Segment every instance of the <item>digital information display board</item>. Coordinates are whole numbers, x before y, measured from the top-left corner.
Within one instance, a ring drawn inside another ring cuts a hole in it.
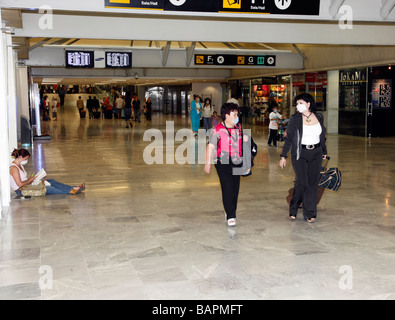
[[[66,68],[94,68],[94,51],[71,51],[67,50],[66,53]]]
[[[128,69],[132,68],[132,52],[121,52],[97,50],[93,51],[75,50],[66,50],[65,53],[66,64],[66,68],[119,68]]]
[[[159,0],[153,1],[131,0],[105,0],[105,8],[112,8],[146,9],[164,11],[173,11],[221,13],[224,12],[229,13],[258,14],[273,14],[296,15],[320,15],[320,0]]]
[[[128,52],[106,52],[105,55],[106,63],[105,67],[108,68],[131,68],[132,66],[132,53]]]
[[[209,55],[205,54],[195,54],[195,65],[200,66],[206,65],[225,66],[247,66],[270,67],[276,67],[276,55],[240,55],[218,54]]]

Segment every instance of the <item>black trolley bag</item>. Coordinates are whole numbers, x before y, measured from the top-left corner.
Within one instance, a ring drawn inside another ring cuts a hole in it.
[[[342,176],[341,171],[337,168],[327,168],[330,159],[327,155],[325,165],[321,169],[321,175],[318,186],[317,200],[317,204],[319,203],[326,189],[334,191],[338,191],[341,185],[342,181]],[[288,192],[286,199],[289,205],[294,193],[294,188],[290,188]],[[302,202],[299,207],[302,208]]]

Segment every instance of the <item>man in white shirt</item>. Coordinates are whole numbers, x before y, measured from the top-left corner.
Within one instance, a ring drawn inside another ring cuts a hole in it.
[[[277,147],[277,142],[278,124],[279,120],[283,118],[281,114],[278,113],[278,107],[276,106],[274,106],[272,111],[269,116],[269,129],[270,133],[269,134],[268,145],[272,147],[271,143],[273,142],[273,147]]]
[[[124,108],[125,104],[125,102],[122,96],[119,96],[116,100],[115,102],[117,111],[117,115],[118,119],[120,119],[122,115],[122,109]]]

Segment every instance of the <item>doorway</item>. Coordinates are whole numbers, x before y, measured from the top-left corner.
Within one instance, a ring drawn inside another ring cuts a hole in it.
[[[375,67],[369,68],[369,80],[368,85],[369,91],[367,117],[367,125],[368,137],[386,137],[395,136],[395,127],[393,123],[395,119],[395,111],[393,99],[393,85],[395,82],[395,73],[391,66],[386,66],[382,67]]]

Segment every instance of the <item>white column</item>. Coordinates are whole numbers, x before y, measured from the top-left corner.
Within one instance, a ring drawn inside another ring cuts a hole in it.
[[[17,106],[19,119],[18,120],[18,132],[20,133],[21,130],[20,125],[20,117],[23,116],[27,117],[27,119],[30,119],[29,106],[29,86],[28,71],[26,66],[20,66],[22,67],[18,67],[18,72],[17,76],[18,80],[17,87],[18,87],[17,91],[18,101],[18,108]]]
[[[10,157],[8,139],[8,126],[7,103],[7,80],[6,57],[6,38],[5,34],[1,31],[0,42],[0,185],[2,212],[4,209],[4,207],[8,207],[11,201],[9,169]],[[0,13],[0,25],[3,26],[1,15],[1,10]]]
[[[8,72],[8,110],[9,130],[8,128],[9,136],[9,142],[10,154],[14,148],[18,148],[17,127],[17,115],[16,94],[15,65],[14,55],[14,51],[12,47],[12,37],[10,33],[6,33],[7,45],[7,50]]]
[[[328,121],[327,130],[329,134],[338,134],[339,112],[339,70],[335,70],[333,71],[328,71],[328,81],[327,104],[327,117]]]

